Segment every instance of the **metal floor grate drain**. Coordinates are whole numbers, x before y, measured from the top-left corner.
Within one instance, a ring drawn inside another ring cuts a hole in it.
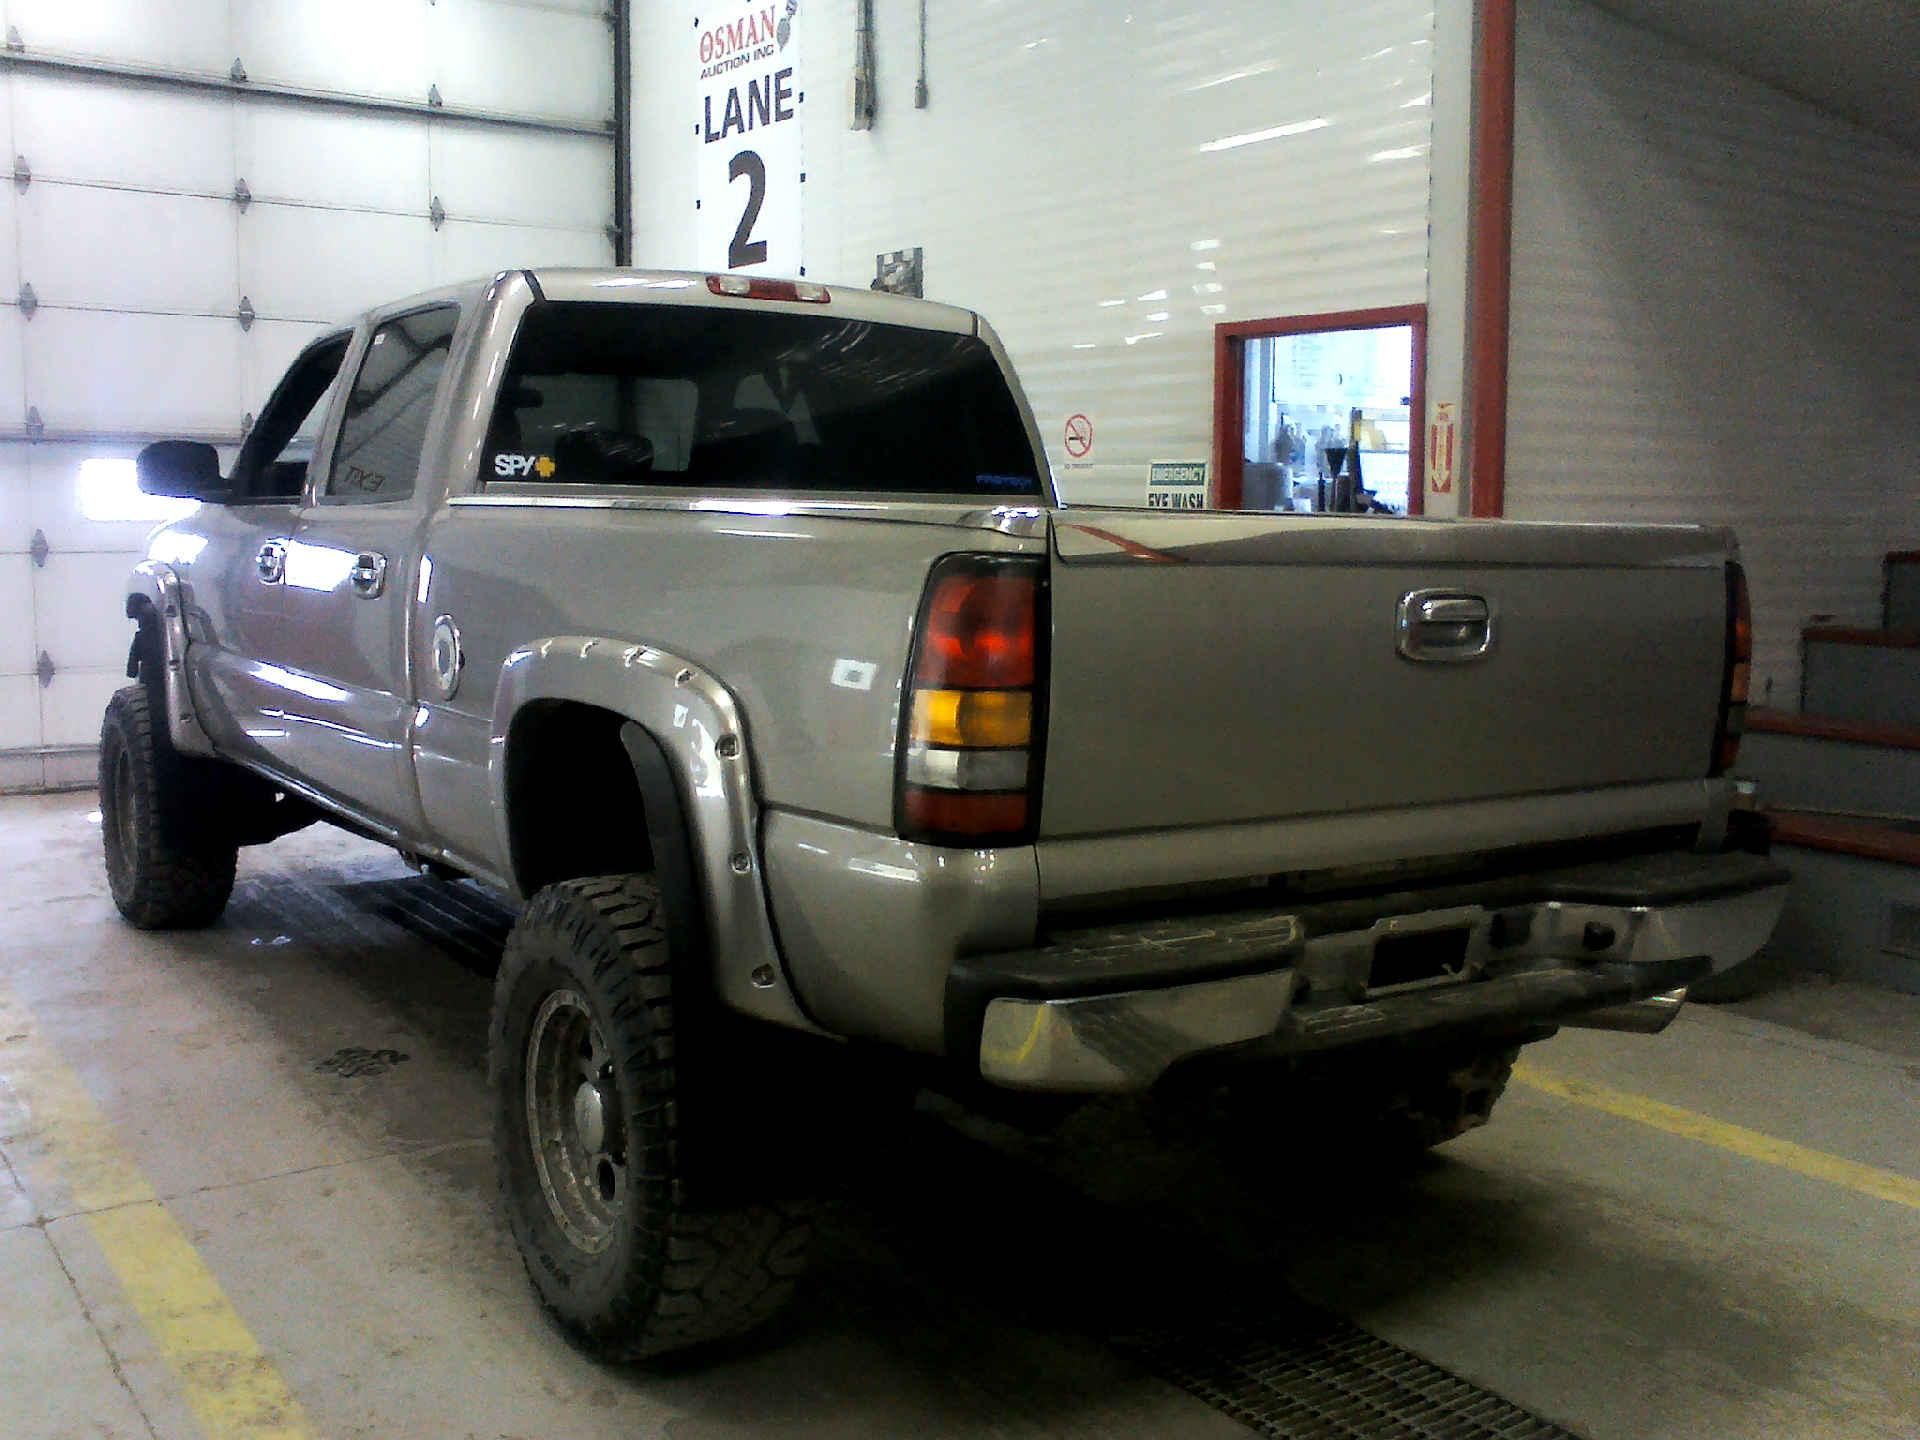
[[[1573,1433],[1314,1306],[1287,1297],[1261,1311],[1114,1341],[1115,1349],[1258,1433],[1279,1440],[1579,1440]]]

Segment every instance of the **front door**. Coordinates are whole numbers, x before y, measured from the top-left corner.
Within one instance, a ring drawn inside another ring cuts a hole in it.
[[[233,499],[221,505],[204,505],[183,533],[167,537],[159,555],[188,579],[186,622],[190,637],[190,680],[195,689],[211,690],[214,703],[199,706],[222,750],[283,765],[287,731],[279,711],[285,556],[296,524],[310,457],[352,335],[344,331],[314,342],[293,362],[250,432],[231,475]]]
[[[406,834],[420,829],[420,804],[412,770],[409,735],[414,699],[408,661],[408,629],[428,490],[418,473],[427,429],[459,316],[458,307],[439,305],[393,318],[375,327],[345,398],[339,431],[323,476],[316,476],[288,547],[283,599],[286,670],[281,705],[288,719],[287,766],[296,777],[369,817]]]

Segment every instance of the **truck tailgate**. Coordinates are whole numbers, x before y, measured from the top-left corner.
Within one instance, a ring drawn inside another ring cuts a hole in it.
[[[1043,839],[1442,804],[1705,776],[1723,678],[1728,535],[1714,529],[1447,523],[1319,516],[1069,510],[1055,516],[1049,711],[1041,824]],[[1400,650],[1402,597],[1427,589],[1462,598],[1465,608],[1435,610],[1442,617],[1491,613],[1492,646],[1476,659],[1452,659],[1444,642],[1411,659]]]

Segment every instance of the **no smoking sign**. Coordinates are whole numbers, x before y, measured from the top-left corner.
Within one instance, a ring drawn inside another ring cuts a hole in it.
[[[1068,417],[1064,431],[1064,445],[1067,455],[1074,460],[1083,459],[1089,455],[1093,446],[1094,434],[1093,424],[1086,414],[1076,413]]]

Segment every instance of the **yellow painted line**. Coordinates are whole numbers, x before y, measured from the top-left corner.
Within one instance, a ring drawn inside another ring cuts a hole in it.
[[[307,1440],[312,1435],[301,1408],[224,1293],[213,1274],[132,1160],[79,1078],[41,1035],[31,1012],[0,988],[0,1084],[14,1100],[4,1124],[44,1214],[55,1196],[80,1213],[135,1311],[171,1368],[207,1440]]]
[[[1519,1064],[1514,1069],[1514,1080],[1562,1099],[1876,1198],[1920,1211],[1920,1179],[1846,1159],[1629,1092]]]

